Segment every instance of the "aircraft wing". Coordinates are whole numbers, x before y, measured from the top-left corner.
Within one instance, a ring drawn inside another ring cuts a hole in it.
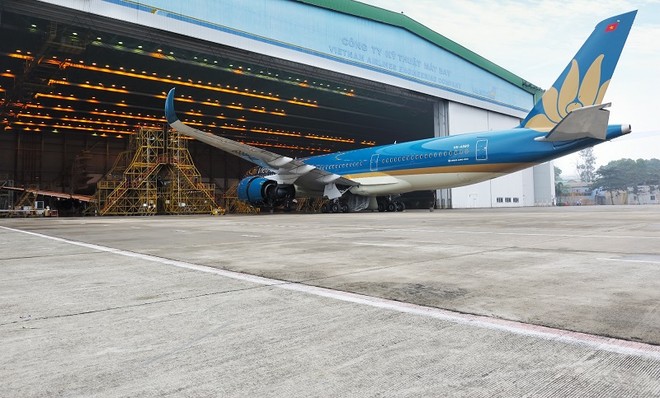
[[[281,155],[196,129],[185,124],[178,119],[174,109],[174,98],[175,90],[173,87],[168,93],[165,105],[165,112],[167,120],[170,126],[182,133],[203,142],[249,161],[259,166],[273,171],[276,175],[267,177],[283,184],[291,184],[295,182],[315,190],[322,190],[330,184],[352,186],[359,185],[357,182],[323,170],[300,160]]]

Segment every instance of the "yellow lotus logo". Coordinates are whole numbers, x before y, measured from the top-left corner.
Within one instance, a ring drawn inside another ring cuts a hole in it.
[[[552,128],[573,110],[585,106],[593,105],[602,103],[603,98],[609,84],[609,80],[600,85],[601,73],[601,66],[604,55],[600,54],[594,61],[589,68],[582,81],[579,81],[579,66],[576,60],[572,60],[570,69],[563,83],[559,92],[555,87],[550,88],[542,97],[543,112],[536,115],[529,120],[524,126],[528,128],[541,129]]]

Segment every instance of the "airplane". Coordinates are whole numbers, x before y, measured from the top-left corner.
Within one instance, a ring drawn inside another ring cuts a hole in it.
[[[404,205],[393,198],[405,192],[450,188],[474,184],[531,167],[630,133],[632,127],[627,124],[609,125],[609,104],[602,103],[606,91],[637,12],[636,10],[602,20],[597,26],[551,87],[546,91],[518,126],[508,130],[479,132],[432,138],[295,159],[192,128],[179,120],[174,109],[175,87],[169,91],[165,104],[166,119],[171,127],[184,134],[256,164],[262,172],[242,179],[238,186],[238,198],[257,206],[288,206],[298,197],[323,197],[329,200],[324,212],[351,212],[367,209],[383,211],[402,211]]]

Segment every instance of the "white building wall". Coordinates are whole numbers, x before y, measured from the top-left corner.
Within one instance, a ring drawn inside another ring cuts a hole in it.
[[[490,181],[492,187],[491,189],[492,195],[490,199],[489,207],[517,207],[522,206],[523,199],[524,173],[520,172],[517,172],[512,174],[506,175]]]
[[[478,208],[491,207],[491,198],[493,197],[491,189],[491,181],[487,181],[480,183],[451,189],[452,193],[452,208]]]
[[[536,193],[536,175],[533,167],[520,171],[523,176],[522,185],[523,183],[523,196],[521,202],[521,206],[535,206],[537,198]]]
[[[450,101],[448,104],[448,114],[449,134],[453,135],[481,131],[489,131],[489,120],[488,113],[486,110]]]
[[[533,167],[534,199],[534,203],[530,204],[536,206],[551,206],[556,204],[555,189],[554,166],[554,162],[550,161]]]
[[[534,206],[534,174],[531,168],[488,181],[463,187],[452,188],[452,208],[500,207]],[[448,111],[449,131],[450,135],[482,131],[499,130],[516,127],[521,119],[453,102],[449,102]]]
[[[501,130],[513,128],[519,125],[521,120],[515,117],[494,112],[488,111],[489,130]]]

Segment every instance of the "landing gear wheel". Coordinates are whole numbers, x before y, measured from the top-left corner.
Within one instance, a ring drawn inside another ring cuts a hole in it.
[[[338,213],[340,210],[340,205],[337,203],[333,203],[330,205],[330,209],[332,213]]]
[[[401,212],[405,210],[405,206],[403,202],[396,201],[398,202],[395,202],[396,207],[396,211]]]
[[[386,210],[386,206],[385,203],[381,202],[378,202],[378,211],[380,212],[384,212]]]
[[[389,202],[387,205],[387,211],[389,212],[393,212],[397,210],[397,207],[394,202]]]
[[[341,203],[340,208],[341,206],[341,212],[344,213],[348,213],[349,211],[348,205],[345,203]]]

